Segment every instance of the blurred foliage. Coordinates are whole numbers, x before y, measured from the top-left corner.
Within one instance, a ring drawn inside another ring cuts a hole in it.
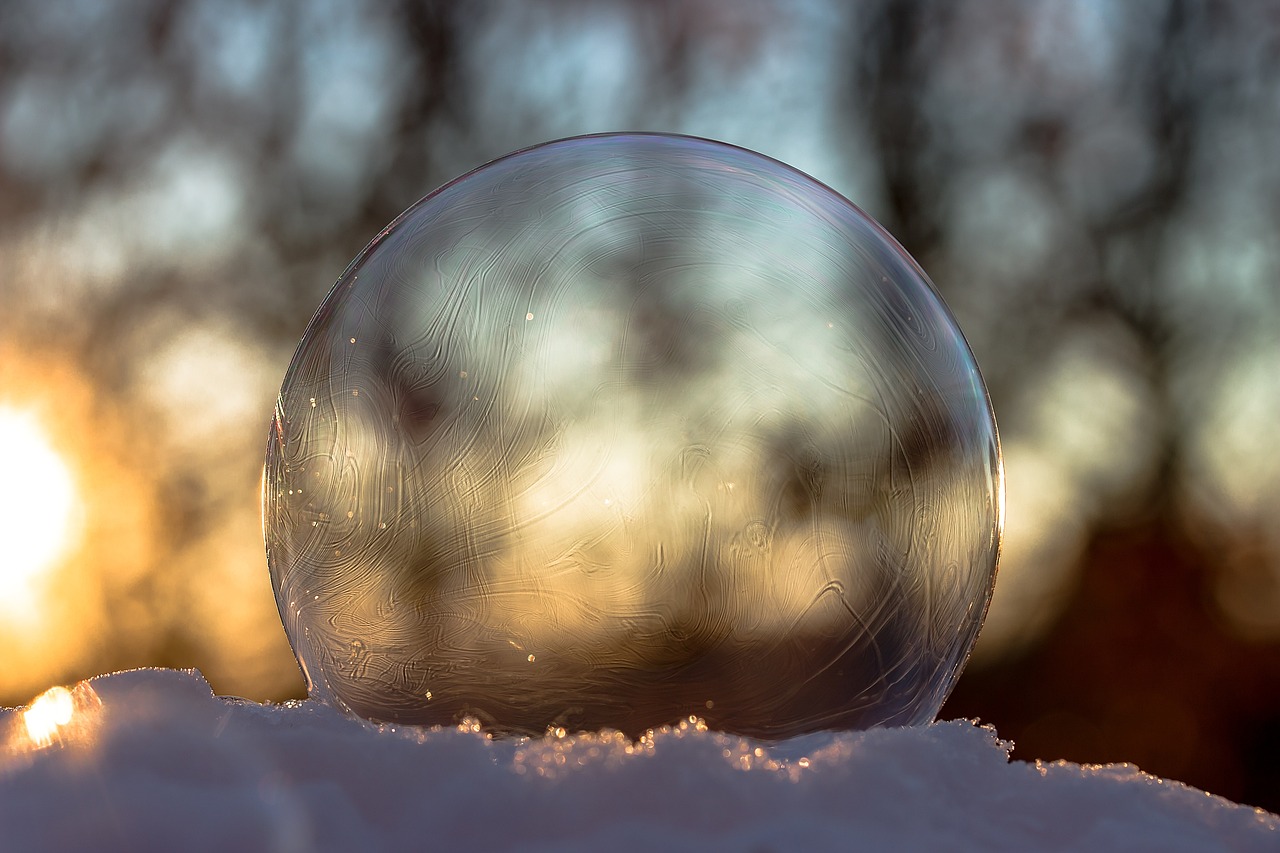
[[[1258,754],[1274,747],[1280,715],[1280,456],[1274,449],[1280,415],[1280,8],[1270,2],[1163,0],[808,2],[701,0],[653,2],[228,2],[11,0],[0,16],[0,405],[37,410],[82,483],[85,520],[76,546],[39,581],[46,610],[40,630],[0,623],[10,657],[0,662],[0,703],[20,703],[48,684],[133,665],[199,665],[218,690],[279,699],[302,689],[275,613],[261,548],[256,498],[265,430],[277,386],[308,317],[350,258],[387,222],[431,188],[508,151],[553,138],[608,129],[664,130],[720,138],[779,158],[832,185],[884,223],[929,272],[957,315],[985,371],[1006,445],[1008,535],[995,602],[972,669],[947,712],[980,715],[1023,746],[1021,757],[1126,760],[1245,801],[1280,809],[1280,781]]]

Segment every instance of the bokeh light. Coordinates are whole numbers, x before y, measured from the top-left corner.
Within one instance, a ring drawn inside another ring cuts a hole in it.
[[[28,738],[37,746],[46,746],[51,743],[61,728],[66,726],[71,722],[74,711],[74,702],[71,692],[64,687],[54,686],[36,698],[22,715]]]
[[[93,740],[102,703],[95,689],[87,682],[80,682],[72,687],[54,686],[41,693],[13,718],[13,730],[9,731],[3,747],[10,755],[20,756],[34,751],[72,744],[90,745]]]

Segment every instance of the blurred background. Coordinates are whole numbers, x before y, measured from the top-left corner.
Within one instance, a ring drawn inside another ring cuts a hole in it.
[[[1094,0],[838,2],[834,0],[562,0],[558,2],[231,2],[11,0],[0,7],[0,605],[0,705],[22,704],[50,685],[144,664],[201,668],[217,692],[265,700],[301,696],[302,682],[279,622],[262,551],[258,495],[268,419],[289,358],[311,314],[350,259],[395,215],[439,184],[508,151],[556,137],[621,128],[681,132],[726,140],[777,157],[826,182],[880,220],[925,267],[960,320],[988,380],[1004,444],[1008,495],[1006,541],[995,598],[976,653],[942,717],[979,717],[1017,744],[1015,758],[1123,762],[1280,812],[1280,127],[1280,7],[1276,3]]]

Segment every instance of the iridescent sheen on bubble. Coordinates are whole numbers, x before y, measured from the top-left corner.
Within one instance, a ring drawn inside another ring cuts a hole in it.
[[[263,513],[271,574],[283,623],[315,697],[374,720],[433,725],[471,714],[496,731],[615,728],[634,734],[696,713],[711,727],[776,738],[825,728],[924,723],[935,717],[974,643],[992,591],[1001,525],[1001,471],[996,431],[981,377],[962,334],[921,270],[885,231],[841,196],[790,167],[746,150],[699,139],[657,135],[603,135],[550,143],[500,159],[433,192],[380,233],[343,274],[307,329],[282,387],[267,452]]]

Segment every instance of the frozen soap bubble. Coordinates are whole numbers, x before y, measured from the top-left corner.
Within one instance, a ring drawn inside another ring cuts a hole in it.
[[[542,734],[549,726],[637,732],[695,714],[715,728],[758,737],[781,737],[820,729],[925,723],[937,715],[975,640],[992,591],[1001,525],[1001,467],[995,427],[981,377],[965,341],[923,272],[886,232],[837,193],[783,164],[742,149],[699,139],[658,135],[605,135],[558,141],[501,158],[437,190],[392,222],[350,265],[312,319],[285,378],[268,445],[264,494],[265,538],[277,603],[312,696],[373,720],[418,724],[448,723],[471,714],[495,731]]]

